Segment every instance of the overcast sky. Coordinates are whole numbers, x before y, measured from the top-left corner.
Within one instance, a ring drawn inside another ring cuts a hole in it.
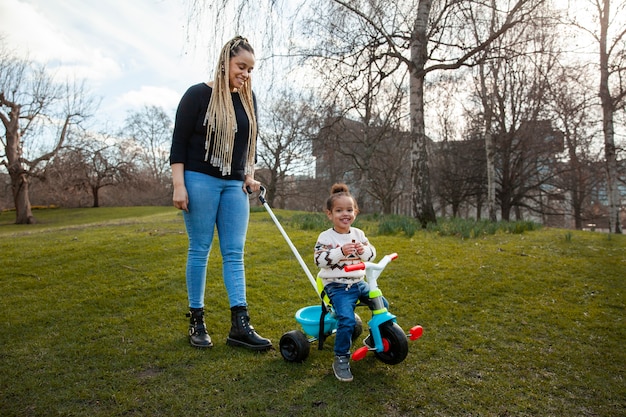
[[[192,84],[207,80],[210,65],[203,63],[207,60],[185,42],[186,9],[182,0],[0,0],[0,34],[11,49],[27,54],[30,59],[46,63],[48,67],[55,70],[59,76],[74,75],[79,79],[85,79],[90,90],[98,97],[102,98],[98,121],[118,124],[123,122],[128,110],[139,109],[144,105],[158,105],[173,115],[181,95]]]
[[[222,44],[236,34],[223,30],[223,39],[215,39],[215,20],[203,18],[213,26],[194,27],[191,43],[187,39],[188,1],[182,0],[0,0],[0,36],[4,36],[9,47],[25,54],[31,59],[45,63],[60,76],[74,76],[87,81],[87,86],[95,96],[102,99],[97,120],[101,123],[109,122],[119,127],[130,110],[139,110],[145,105],[158,105],[173,116],[180,97],[190,85],[212,78],[214,59]],[[268,29],[264,20],[260,18],[256,28],[243,34],[250,39],[256,50],[257,62],[254,85],[258,96],[263,86],[283,85],[287,79],[278,77],[267,68],[263,69],[263,49]],[[569,4],[569,0],[554,0],[562,6]],[[289,5],[293,6],[298,1],[290,0]],[[203,28],[207,33],[198,34]],[[276,39],[286,38],[282,35]]]

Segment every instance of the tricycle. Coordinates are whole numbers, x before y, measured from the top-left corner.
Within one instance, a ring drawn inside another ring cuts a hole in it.
[[[384,304],[382,292],[378,285],[378,279],[384,269],[390,262],[399,256],[395,253],[384,256],[379,262],[365,262],[344,266],[347,272],[361,269],[365,270],[365,276],[370,288],[369,297],[360,304],[368,306],[372,314],[371,318],[367,323],[369,334],[363,341],[363,346],[355,350],[352,355],[352,359],[356,361],[365,358],[368,352],[373,352],[376,358],[387,364],[395,365],[403,361],[408,353],[408,340],[416,340],[422,336],[423,330],[419,324],[410,328],[408,335],[397,323],[396,316],[389,312]],[[337,320],[334,315],[332,305],[325,293],[320,279],[314,277],[265,199],[266,191],[265,187],[261,186],[258,198],[280,231],[308,278],[320,300],[320,304],[302,307],[295,313],[295,318],[303,330],[292,330],[283,334],[279,343],[280,353],[287,362],[303,362],[309,355],[311,343],[317,341],[319,350],[322,350],[325,339],[335,333],[337,328]],[[361,336],[363,326],[360,317],[356,313],[357,325],[352,336],[353,343]]]

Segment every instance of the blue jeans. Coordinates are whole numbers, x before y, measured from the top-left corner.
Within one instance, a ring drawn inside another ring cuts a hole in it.
[[[215,227],[217,229],[221,254],[223,259],[222,266],[223,279],[228,295],[230,306],[247,306],[244,263],[244,248],[249,218],[249,203],[248,196],[242,189],[243,181],[222,179],[192,171],[184,171],[185,183],[189,199],[188,211],[183,213],[189,243],[186,268],[186,278],[189,308],[203,308],[206,285],[207,264],[213,240]]]
[[[335,355],[340,356],[350,355],[350,349],[352,342],[352,336],[356,323],[355,315],[354,311],[357,303],[360,299],[366,301],[369,295],[369,285],[364,281],[360,281],[349,286],[347,284],[333,283],[327,284],[324,288],[332,304],[338,323],[335,337],[334,350]],[[387,301],[383,298],[384,304],[387,308],[388,305]]]

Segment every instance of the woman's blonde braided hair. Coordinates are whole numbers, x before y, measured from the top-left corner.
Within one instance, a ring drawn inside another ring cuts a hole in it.
[[[231,175],[232,156],[234,145],[235,135],[237,131],[237,123],[229,83],[229,72],[230,58],[236,56],[244,49],[254,55],[254,50],[245,37],[237,36],[225,44],[221,51],[214,77],[213,89],[203,124],[207,127],[205,162],[209,160],[212,165],[221,169],[222,175]],[[245,170],[245,175],[254,175],[254,169],[256,149],[257,125],[250,76],[238,91],[245,111],[249,120],[248,145],[248,152]]]

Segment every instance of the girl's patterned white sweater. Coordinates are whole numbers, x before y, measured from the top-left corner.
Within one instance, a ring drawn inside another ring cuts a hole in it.
[[[364,270],[360,270],[348,272],[344,271],[344,266],[361,262],[372,261],[376,256],[376,249],[370,244],[363,231],[357,228],[351,227],[350,232],[346,234],[338,233],[332,228],[325,231],[320,234],[315,245],[314,258],[316,265],[321,269],[318,275],[322,280],[323,284],[326,285],[332,282],[350,284],[363,280],[365,275]],[[346,256],[342,252],[341,248],[344,244],[359,242],[363,245],[364,250],[363,254],[359,255],[355,252]]]

